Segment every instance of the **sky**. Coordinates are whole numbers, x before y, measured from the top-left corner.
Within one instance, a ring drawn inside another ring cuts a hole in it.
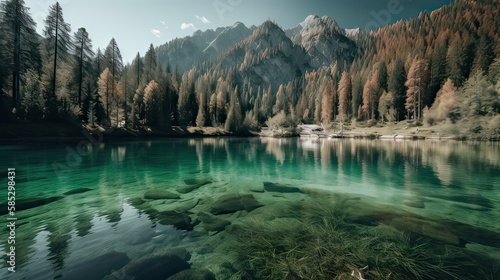
[[[374,29],[386,24],[417,16],[423,10],[431,11],[450,3],[451,0],[313,0],[306,1],[292,0],[187,0],[181,1],[159,0],[59,0],[65,21],[70,24],[74,34],[80,27],[85,27],[93,43],[93,47],[104,49],[112,38],[116,39],[125,63],[131,62],[138,52],[143,56],[150,44],[158,46],[174,39],[192,35],[194,31],[210,29],[232,25],[238,21],[248,26],[261,24],[269,18],[285,29],[295,27],[309,15],[329,16],[336,20],[342,28]],[[49,6],[56,4],[54,0],[24,0],[37,24],[38,33],[42,34]]]

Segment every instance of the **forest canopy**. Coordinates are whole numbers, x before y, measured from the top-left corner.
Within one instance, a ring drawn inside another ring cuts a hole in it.
[[[460,0],[431,12],[421,12],[418,17],[347,37],[337,28],[327,34],[344,40],[346,50],[352,47],[353,55],[339,54],[329,67],[312,67],[304,61],[304,49],[292,42],[274,22],[266,22],[255,30],[252,35],[213,59],[196,61],[191,69],[181,73],[176,65],[159,61],[160,51],[164,48],[151,46],[142,56],[139,52],[131,63],[124,64],[118,42],[110,35],[110,41],[106,49],[93,49],[91,35],[82,27],[72,33],[70,24],[64,21],[63,7],[57,3],[50,7],[44,25],[43,34],[37,34],[35,24],[23,0],[7,0],[0,3],[0,122],[23,121],[54,123],[66,122],[81,125],[103,124],[130,129],[149,127],[167,129],[173,126],[210,126],[223,127],[229,131],[255,130],[272,120],[280,120],[280,124],[292,126],[299,123],[331,124],[337,122],[368,121],[390,122],[408,120],[427,125],[443,123],[458,124],[469,133],[500,133],[500,26],[497,0],[476,1]],[[286,81],[279,84],[269,76],[255,78],[255,73],[279,64],[293,68],[279,74]],[[269,44],[255,44],[256,40],[269,40]]]

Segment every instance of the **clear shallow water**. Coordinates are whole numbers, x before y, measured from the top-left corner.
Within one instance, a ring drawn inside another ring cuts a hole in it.
[[[244,223],[248,220],[274,221],[280,215],[269,217],[269,212],[279,212],[275,206],[284,203],[318,202],[333,195],[359,199],[354,206],[365,210],[351,210],[352,222],[366,226],[368,217],[376,224],[382,223],[413,234],[421,235],[438,244],[448,244],[500,264],[500,143],[488,143],[415,141],[264,139],[240,139],[210,138],[115,142],[86,147],[84,156],[75,158],[71,150],[77,150],[77,143],[22,145],[5,144],[0,147],[0,165],[5,170],[10,167],[16,168],[16,199],[40,198],[56,198],[53,202],[16,212],[16,274],[7,274],[5,262],[0,273],[1,279],[75,279],[87,266],[95,268],[99,262],[102,272],[81,278],[132,279],[130,265],[147,256],[158,256],[183,247],[190,255],[189,262],[195,268],[211,270],[219,279],[236,278],[237,261],[229,256],[231,233],[208,232],[203,223],[199,223],[199,212],[210,212],[218,198],[226,194],[252,194],[262,207],[253,211],[239,211],[220,216],[233,224]],[[157,212],[174,210],[190,217],[188,230],[178,230],[168,222],[159,222]],[[300,188],[305,193],[263,192],[263,182],[274,182]],[[146,191],[160,189],[179,195],[180,199],[144,199]],[[186,194],[175,191],[193,179],[211,181],[207,184]],[[404,217],[412,217],[410,224],[385,215],[371,216],[358,213],[378,213],[378,209],[387,209]],[[1,231],[0,253],[5,256],[8,230]],[[86,192],[71,194],[66,193],[81,188],[89,188]],[[434,224],[450,225],[449,235],[446,229],[440,228]],[[476,229],[489,231],[472,236]],[[99,256],[104,256],[112,261],[102,262]],[[7,190],[0,202],[6,203]],[[7,224],[5,215],[0,217]]]

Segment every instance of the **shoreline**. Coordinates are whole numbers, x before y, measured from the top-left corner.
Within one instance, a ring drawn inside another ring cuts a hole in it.
[[[163,130],[147,128],[142,128],[135,130],[121,128],[107,129],[100,127],[79,126],[70,124],[64,124],[21,122],[16,123],[0,123],[0,143],[16,141],[30,141],[55,142],[81,140],[86,138],[90,135],[96,135],[101,134],[104,139],[113,141],[128,140],[144,140],[166,138],[201,138],[224,137],[241,137],[248,138],[252,137],[275,138],[290,138],[319,139],[314,137],[308,137],[304,138],[296,133],[288,133],[285,135],[261,136],[259,132],[251,131],[244,133],[234,133],[228,132],[221,128],[211,127],[188,127],[174,126],[169,130]],[[357,127],[345,131],[345,136],[338,139],[353,139],[406,140],[423,140],[446,141],[452,140],[459,141],[473,141],[496,142],[500,141],[500,137],[485,137],[485,135],[473,135],[441,133],[440,130],[432,127],[397,127],[405,124],[401,122],[389,127],[390,126],[369,127]]]

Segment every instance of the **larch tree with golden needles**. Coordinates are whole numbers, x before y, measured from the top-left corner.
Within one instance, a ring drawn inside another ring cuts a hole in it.
[[[336,101],[337,94],[335,85],[333,81],[334,80],[329,79],[325,88],[322,95],[321,114],[321,119],[324,124],[327,125],[332,121],[334,114],[334,109]]]
[[[104,102],[106,114],[106,119],[110,120],[109,119],[109,110],[112,99],[112,97],[114,93],[115,86],[115,82],[114,78],[109,69],[110,68],[105,68],[103,72],[101,74],[98,80],[98,91],[101,98]]]
[[[405,84],[407,88],[407,96],[405,106],[406,110],[407,108],[408,113],[412,113],[413,118],[417,120],[421,120],[422,116],[423,104],[423,99],[428,85],[429,77],[429,69],[427,61],[423,59],[416,57],[413,61],[409,71],[408,72],[408,78]]]
[[[340,119],[343,121],[347,119],[348,119],[351,114],[351,110],[352,88],[351,76],[350,75],[347,71],[344,71],[342,75],[341,79],[339,83],[338,93],[339,97],[339,108],[338,110]]]
[[[160,89],[158,84],[155,80],[151,80],[148,84],[144,90],[143,102],[144,106],[145,114],[145,119],[148,124],[152,125],[156,124],[157,120],[157,112],[158,114],[157,106],[160,102],[159,97]]]
[[[365,84],[363,91],[363,104],[362,109],[366,116],[371,119],[375,119],[376,105],[378,98],[378,93],[380,89],[380,86],[378,82],[378,78],[379,74],[377,69],[371,73],[370,77]]]
[[[447,119],[456,99],[456,94],[457,90],[453,83],[451,79],[448,79],[441,89],[437,94],[436,100],[432,106],[424,117],[426,122],[431,125],[433,125],[439,122],[443,121]]]

